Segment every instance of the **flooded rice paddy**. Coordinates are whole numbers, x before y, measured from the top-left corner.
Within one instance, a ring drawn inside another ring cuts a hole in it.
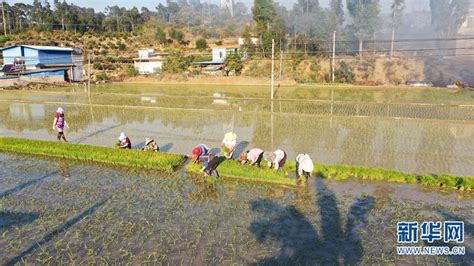
[[[196,176],[170,175],[154,172],[135,171],[57,160],[50,160],[0,153],[0,251],[0,261],[4,264],[62,264],[149,263],[197,265],[208,264],[297,264],[308,265],[361,264],[448,264],[469,265],[473,260],[472,198],[461,198],[462,194],[426,191],[418,186],[352,182],[332,182],[328,180],[312,180],[306,189],[289,190],[280,187],[221,181],[213,186]],[[455,257],[435,256],[396,256],[396,223],[403,220],[463,220],[466,225],[465,245],[467,255]]]
[[[414,173],[448,174],[474,176],[474,92],[439,89],[425,89],[403,88],[395,89],[305,88],[280,88],[275,101],[264,100],[265,87],[252,86],[235,87],[229,86],[194,88],[189,85],[173,88],[169,85],[126,85],[94,86],[92,96],[88,97],[83,88],[68,88],[66,92],[52,91],[5,91],[0,93],[0,135],[40,139],[55,139],[51,127],[52,117],[58,105],[65,106],[70,129],[66,134],[72,142],[97,145],[112,146],[121,130],[127,132],[136,148],[141,147],[147,137],[154,137],[158,142],[162,151],[188,154],[197,143],[205,143],[212,147],[218,147],[224,133],[231,130],[239,135],[239,149],[257,147],[267,150],[279,148],[285,149],[291,159],[301,152],[309,153],[315,161],[327,164],[347,164],[374,167],[380,167]]]

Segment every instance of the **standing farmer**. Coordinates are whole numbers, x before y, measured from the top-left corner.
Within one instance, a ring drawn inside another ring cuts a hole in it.
[[[308,154],[300,154],[296,156],[296,161],[297,175],[298,177],[305,176],[306,178],[311,177],[312,177],[312,173],[314,169],[314,165],[312,160]]]
[[[278,149],[273,152],[265,152],[262,158],[268,162],[268,167],[272,168],[276,170],[283,169],[287,159],[287,155],[283,150],[279,149]]]
[[[221,147],[224,153],[225,158],[228,159],[232,159],[233,155],[234,152],[237,145],[237,136],[236,134],[232,132],[228,132],[227,134],[226,132],[224,139],[222,140]]]
[[[56,111],[53,123],[53,130],[57,130],[58,134],[57,135],[58,142],[59,141],[62,139],[66,142],[68,142],[64,134],[64,129],[65,125],[68,129],[69,127],[65,119],[64,109],[62,107],[58,107],[57,111]]]

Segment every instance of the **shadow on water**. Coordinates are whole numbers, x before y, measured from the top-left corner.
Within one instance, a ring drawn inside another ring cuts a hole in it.
[[[55,237],[60,234],[66,231],[80,221],[85,218],[95,213],[97,209],[106,203],[108,199],[105,199],[95,203],[93,206],[92,206],[85,210],[81,213],[58,227],[46,235],[40,240],[33,244],[27,249],[12,259],[5,263],[5,265],[14,265],[20,262],[24,259],[23,258],[35,252],[39,248],[47,243]]]
[[[249,142],[247,141],[240,141],[242,142],[238,143],[235,149],[235,151],[233,155],[233,158],[238,158],[241,153],[245,151],[249,144]]]
[[[12,226],[19,226],[22,224],[29,223],[37,219],[40,216],[36,213],[28,213],[18,212],[4,211],[0,211],[0,230],[7,229]]]
[[[94,136],[98,135],[115,128],[120,127],[120,125],[115,125],[99,130],[98,130],[92,133],[74,140],[71,142],[74,143],[79,144],[86,140],[87,139]]]
[[[468,221],[467,220],[467,219],[459,216],[453,213],[443,209],[437,209],[438,213],[443,216],[445,222],[446,221],[463,221],[464,223],[464,236],[469,235],[470,237],[474,237],[474,225]],[[466,246],[465,247],[465,255],[463,256],[447,256],[451,263],[459,265],[472,265],[471,262],[474,261],[474,251],[473,251]]]
[[[18,186],[15,187],[6,191],[0,193],[0,198],[2,198],[8,196],[21,190],[27,187],[35,184],[45,179],[58,173],[58,171],[55,171],[40,177],[26,182],[18,185]]]
[[[334,193],[325,186],[324,181],[320,179],[316,180],[316,203],[319,207],[320,213],[320,236],[309,219],[294,206],[282,206],[268,199],[262,199],[251,202],[251,210],[262,214],[262,218],[252,223],[249,228],[259,243],[268,240],[278,241],[281,246],[281,253],[275,257],[258,260],[257,265],[292,264],[311,265],[315,264],[332,265],[340,263],[340,258],[344,260],[344,263],[352,265],[360,262],[363,254],[363,250],[358,228],[367,222],[366,218],[375,201],[372,197],[365,196],[357,199],[350,208],[345,231],[342,226],[341,216],[337,206],[337,199]]]
[[[216,147],[217,148],[214,148],[210,149],[209,153],[215,155],[219,154],[221,151],[221,149]]]
[[[145,143],[145,141],[141,142],[135,145],[132,145],[132,149],[135,149],[140,150],[144,147]]]
[[[173,146],[173,143],[168,143],[160,147],[160,151],[163,152],[169,152]]]

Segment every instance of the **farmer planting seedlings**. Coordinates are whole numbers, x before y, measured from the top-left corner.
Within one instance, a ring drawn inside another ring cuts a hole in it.
[[[256,165],[259,167],[262,160],[263,159],[264,151],[258,148],[253,148],[255,149],[248,150],[243,153],[239,156],[239,159],[242,165],[247,163],[248,161],[250,164],[251,165]]]
[[[125,132],[122,132],[119,137],[118,139],[117,146],[122,149],[131,149],[131,143],[130,139],[126,136]]]
[[[235,150],[237,143],[237,135],[233,132],[229,132],[227,133],[226,133],[221,143],[221,147],[223,152],[224,152],[224,157],[227,159],[231,159],[233,158],[233,154]]]
[[[297,177],[299,177],[303,176],[307,178],[312,177],[314,168],[314,165],[312,160],[308,154],[301,154],[297,155],[296,160]]]
[[[158,152],[159,151],[159,147],[157,143],[156,143],[154,139],[148,138],[147,138],[145,142],[144,147],[141,149],[144,151]]]
[[[207,161],[210,154],[209,153],[209,148],[204,144],[198,144],[192,151],[192,159],[193,163],[205,162]]]
[[[265,152],[263,156],[263,159],[268,162],[268,167],[277,170],[282,170],[285,164],[287,159],[287,155],[286,152],[280,149],[278,149],[273,152]]]

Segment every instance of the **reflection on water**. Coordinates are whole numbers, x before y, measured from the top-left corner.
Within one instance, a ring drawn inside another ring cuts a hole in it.
[[[448,173],[460,175],[473,175],[474,168],[474,124],[439,120],[398,120],[390,118],[372,117],[359,118],[355,117],[320,116],[280,113],[253,113],[233,111],[161,110],[145,108],[125,108],[70,105],[66,107],[66,116],[71,129],[66,133],[73,143],[79,143],[112,146],[121,131],[125,131],[134,143],[140,143],[148,137],[154,138],[160,146],[168,145],[167,151],[188,154],[197,143],[205,143],[212,147],[218,147],[224,133],[230,130],[236,131],[240,141],[248,142],[247,148],[257,147],[267,150],[279,148],[286,150],[290,159],[302,152],[310,154],[315,161],[330,164],[349,164],[376,167],[381,167],[419,173]],[[42,139],[54,139],[50,124],[57,106],[48,104],[0,103],[0,135]],[[39,110],[46,115],[31,116]]]

